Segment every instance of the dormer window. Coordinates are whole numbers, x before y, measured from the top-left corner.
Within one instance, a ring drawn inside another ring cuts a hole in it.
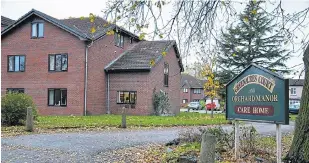
[[[124,36],[119,33],[115,32],[114,39],[115,37],[115,45],[119,47],[124,47]]]
[[[31,37],[34,38],[40,38],[44,37],[44,23],[42,22],[33,22],[32,25],[31,32],[32,30],[31,35]]]

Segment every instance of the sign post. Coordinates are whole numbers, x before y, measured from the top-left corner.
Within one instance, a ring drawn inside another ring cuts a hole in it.
[[[262,67],[258,66],[254,64],[251,64],[243,71],[229,82],[226,86],[226,120],[235,120],[235,155],[236,159],[239,158],[239,120],[248,121],[272,123],[276,124],[277,150],[277,162],[281,162],[281,124],[285,125],[289,125],[289,114],[288,110],[289,92],[289,86],[288,79],[285,79],[281,76]]]
[[[281,126],[280,124],[276,124],[276,135],[277,149],[277,163],[281,163],[281,159],[282,155],[281,152],[282,154],[281,141],[281,137],[282,139],[281,134]]]
[[[239,157],[239,121],[237,120],[235,120],[235,159],[238,159]]]

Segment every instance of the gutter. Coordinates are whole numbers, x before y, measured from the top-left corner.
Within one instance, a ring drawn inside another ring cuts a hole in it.
[[[110,75],[108,72],[107,77],[107,114],[110,114]]]
[[[88,77],[88,50],[90,46],[89,44],[88,46],[86,42],[85,51],[85,76],[84,81],[85,79],[84,84],[84,116],[88,115],[87,114],[87,93]]]

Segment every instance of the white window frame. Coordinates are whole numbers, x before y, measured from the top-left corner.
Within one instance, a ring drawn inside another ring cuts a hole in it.
[[[33,22],[31,25],[31,38],[43,38],[44,36],[44,23],[42,22]]]
[[[193,90],[194,95],[195,94],[201,94],[201,89],[195,88]]]
[[[183,88],[183,91],[184,93],[188,93],[188,89],[187,88]]]
[[[294,87],[290,88],[290,94],[293,95],[297,95],[296,90],[296,89],[297,88]]]
[[[188,102],[188,99],[183,99],[182,102],[184,104]]]

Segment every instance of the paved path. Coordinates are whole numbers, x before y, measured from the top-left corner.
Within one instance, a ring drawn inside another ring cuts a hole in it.
[[[129,131],[125,130],[113,131],[73,133],[43,134],[28,135],[6,138],[2,138],[1,145],[2,143],[1,156],[2,162],[77,162],[102,162],[102,158],[96,157],[101,153],[108,152],[108,151],[126,147],[148,144],[149,143],[165,143],[176,138],[179,132],[186,129],[184,128],[174,127],[176,128],[153,129],[149,130],[137,130]],[[253,125],[261,135],[275,135],[275,124],[250,123],[246,123],[246,126]],[[290,125],[282,126],[282,132],[285,133],[292,132],[294,128],[294,124],[292,121]],[[228,130],[232,130],[232,126],[223,126],[224,129]]]

